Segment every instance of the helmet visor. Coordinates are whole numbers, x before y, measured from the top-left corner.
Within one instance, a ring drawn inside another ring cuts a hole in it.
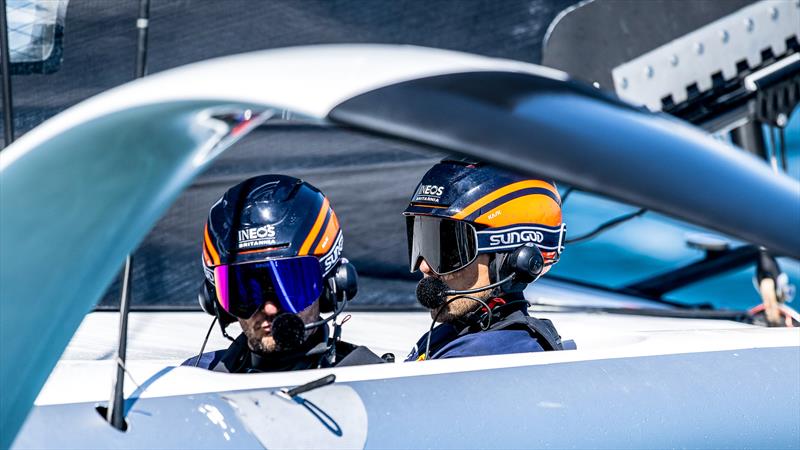
[[[319,261],[313,256],[300,257],[218,266],[214,268],[214,276],[217,299],[225,311],[239,318],[248,319],[268,301],[279,303],[282,311],[296,313],[305,309],[318,299],[323,289],[323,279]]]
[[[471,224],[460,221],[424,216],[406,216],[409,260],[411,273],[417,271],[423,258],[428,266],[435,272],[441,275],[456,271],[472,263],[477,256],[477,237],[476,230]]]

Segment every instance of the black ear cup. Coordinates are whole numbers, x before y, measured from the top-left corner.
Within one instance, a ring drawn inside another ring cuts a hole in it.
[[[198,292],[198,302],[202,310],[213,316],[218,316],[222,325],[225,326],[236,321],[237,319],[225,311],[218,307],[218,303],[216,299],[216,294],[213,286],[208,280],[204,280]]]
[[[344,258],[334,271],[326,280],[326,287],[320,299],[320,312],[325,313],[329,313],[335,311],[338,302],[344,301],[345,297],[348,301],[356,296],[358,288],[358,277],[355,267]]]
[[[515,249],[505,260],[504,269],[509,273],[515,273],[515,281],[523,283],[530,283],[536,280],[544,268],[544,259],[538,247],[532,243],[527,243]]]
[[[201,285],[198,291],[198,302],[202,310],[208,314],[216,317],[215,304],[216,301],[214,292],[208,280],[204,280]]]

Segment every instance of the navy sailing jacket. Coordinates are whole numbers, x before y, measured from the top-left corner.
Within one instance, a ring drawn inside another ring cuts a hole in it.
[[[407,357],[406,361],[503,354],[521,353],[563,349],[560,336],[550,320],[530,317],[525,310],[518,309],[508,314],[496,316],[488,330],[482,330],[478,324],[440,324],[431,331],[430,355],[425,355],[428,333],[421,337]]]

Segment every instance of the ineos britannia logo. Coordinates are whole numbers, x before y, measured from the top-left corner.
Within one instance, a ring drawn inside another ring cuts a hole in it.
[[[443,192],[444,186],[428,185],[421,185],[419,191],[419,195],[428,195],[441,196]]]
[[[432,185],[420,185],[420,186],[414,199],[416,201],[439,202],[444,190],[444,186]]]
[[[544,239],[544,234],[538,231],[522,230],[524,231],[513,231],[501,234],[489,236],[490,246],[509,245],[528,242],[541,243]]]
[[[272,245],[276,244],[275,238],[276,232],[274,225],[265,225],[265,226],[250,228],[238,231],[238,247],[239,249]]]

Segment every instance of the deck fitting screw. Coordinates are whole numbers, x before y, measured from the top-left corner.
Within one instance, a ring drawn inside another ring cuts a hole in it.
[[[652,78],[654,74],[654,70],[652,66],[649,65],[645,68],[644,72],[647,78]]]
[[[678,65],[679,61],[678,55],[674,54],[670,57],[670,64],[674,67]]]
[[[770,12],[770,16],[773,21],[777,21],[777,20],[779,16],[779,11],[776,7],[772,6],[774,7],[770,7],[769,12]]]
[[[695,51],[698,55],[702,55],[704,51],[704,45],[700,42],[699,42],[694,45],[694,49]]]
[[[628,79],[625,77],[623,77],[621,81],[621,85],[622,89],[627,89],[628,85]]]
[[[755,24],[754,20],[751,18],[747,18],[744,22],[746,29],[748,32],[752,32],[754,30]]]
[[[730,35],[728,31],[726,30],[721,30],[719,34],[722,42],[725,43],[726,43],[729,41]]]

